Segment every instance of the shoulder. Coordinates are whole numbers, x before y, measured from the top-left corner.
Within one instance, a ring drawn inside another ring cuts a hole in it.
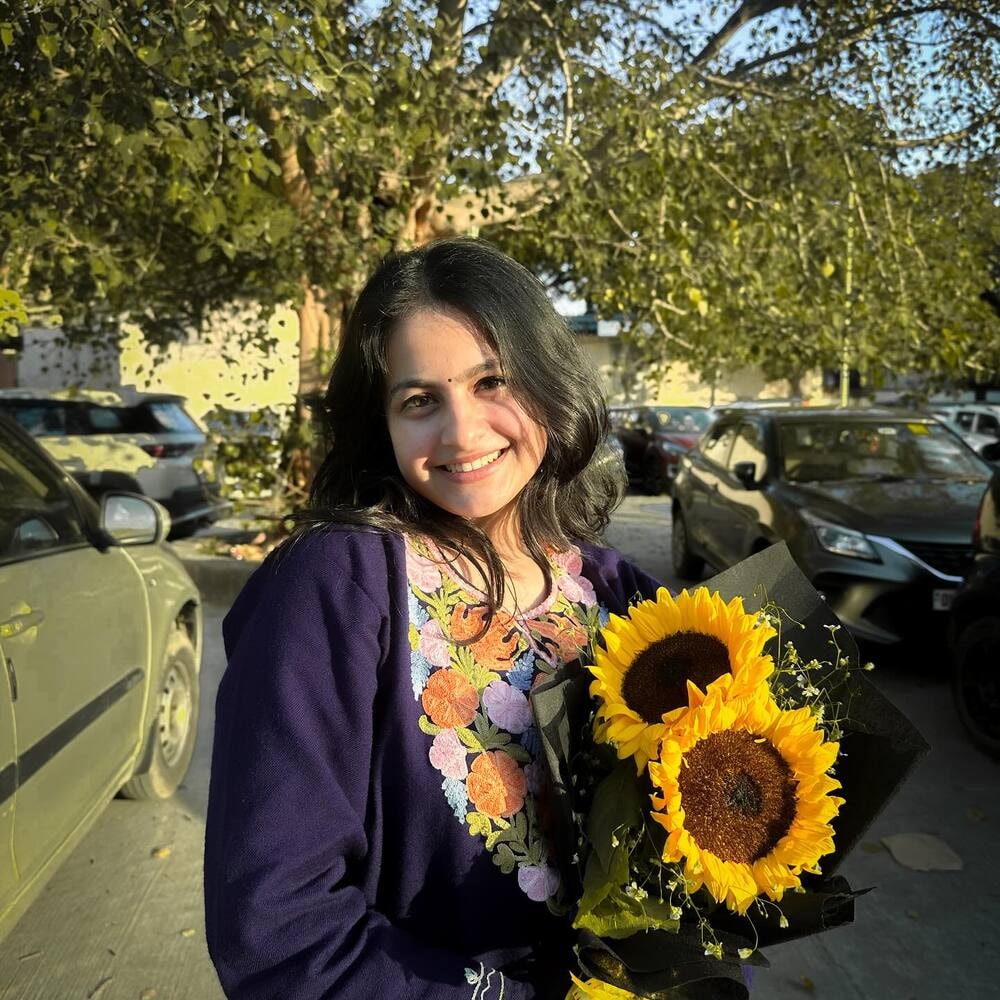
[[[618,606],[623,608],[636,597],[643,599],[654,597],[658,589],[663,586],[658,580],[643,571],[616,549],[578,541],[577,545],[582,555],[584,573],[593,584],[600,600],[614,612]]]
[[[398,591],[405,581],[405,561],[401,536],[392,533],[363,530],[353,527],[326,526],[309,530],[288,540],[272,553],[251,576],[227,616],[224,626],[227,637],[242,631],[249,619],[262,617],[274,621],[314,616],[324,619],[340,619],[349,607],[359,626],[366,617],[373,624],[388,617]]]
[[[397,534],[348,526],[331,525],[313,528],[292,537],[270,555],[252,577],[260,576],[262,584],[279,578],[287,585],[300,578],[311,579],[318,578],[331,581],[349,581],[362,590],[380,590],[404,569],[405,563],[402,537]]]

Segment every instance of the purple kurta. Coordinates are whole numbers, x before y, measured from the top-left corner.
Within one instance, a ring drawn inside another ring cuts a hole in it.
[[[521,891],[513,874],[502,873],[482,844],[454,816],[442,792],[441,775],[428,761],[428,737],[417,725],[422,711],[412,692],[404,546],[399,536],[350,529],[313,531],[278,550],[252,577],[223,624],[229,664],[218,691],[205,855],[206,924],[209,949],[227,996],[239,1000],[318,1000],[409,997],[430,1000],[518,1000],[546,995],[541,972],[518,977],[518,962],[550,958],[553,970],[568,967],[567,925]],[[583,546],[583,575],[592,582],[599,603],[620,614],[634,597],[652,597],[659,585],[612,550]]]

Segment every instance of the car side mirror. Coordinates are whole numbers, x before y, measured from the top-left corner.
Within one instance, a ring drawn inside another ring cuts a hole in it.
[[[747,489],[754,489],[757,483],[756,470],[756,463],[748,461],[742,461],[734,464],[732,471],[737,480]]]
[[[170,517],[167,511],[159,504],[147,497],[136,494],[114,492],[105,494],[102,499],[100,522],[102,530],[119,545],[127,546],[157,543],[165,539],[170,529]]]
[[[980,453],[983,458],[992,464],[1000,464],[1000,439],[997,442],[988,444],[982,448]]]

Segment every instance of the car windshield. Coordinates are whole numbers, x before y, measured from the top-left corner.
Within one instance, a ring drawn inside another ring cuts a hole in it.
[[[660,407],[655,411],[660,428],[675,433],[686,433],[699,434],[705,430],[709,423],[709,416],[706,410],[693,408],[671,407]]]
[[[868,421],[828,420],[781,422],[778,426],[779,451],[783,476],[788,482],[816,482],[851,479],[871,479],[882,480],[924,478],[957,480],[986,479],[989,474],[984,464],[947,428],[933,421]]]

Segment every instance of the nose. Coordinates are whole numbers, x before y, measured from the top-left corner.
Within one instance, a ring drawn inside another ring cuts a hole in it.
[[[482,438],[484,426],[484,417],[480,406],[475,399],[458,397],[447,400],[441,409],[440,444],[457,452],[466,452],[474,449]]]

